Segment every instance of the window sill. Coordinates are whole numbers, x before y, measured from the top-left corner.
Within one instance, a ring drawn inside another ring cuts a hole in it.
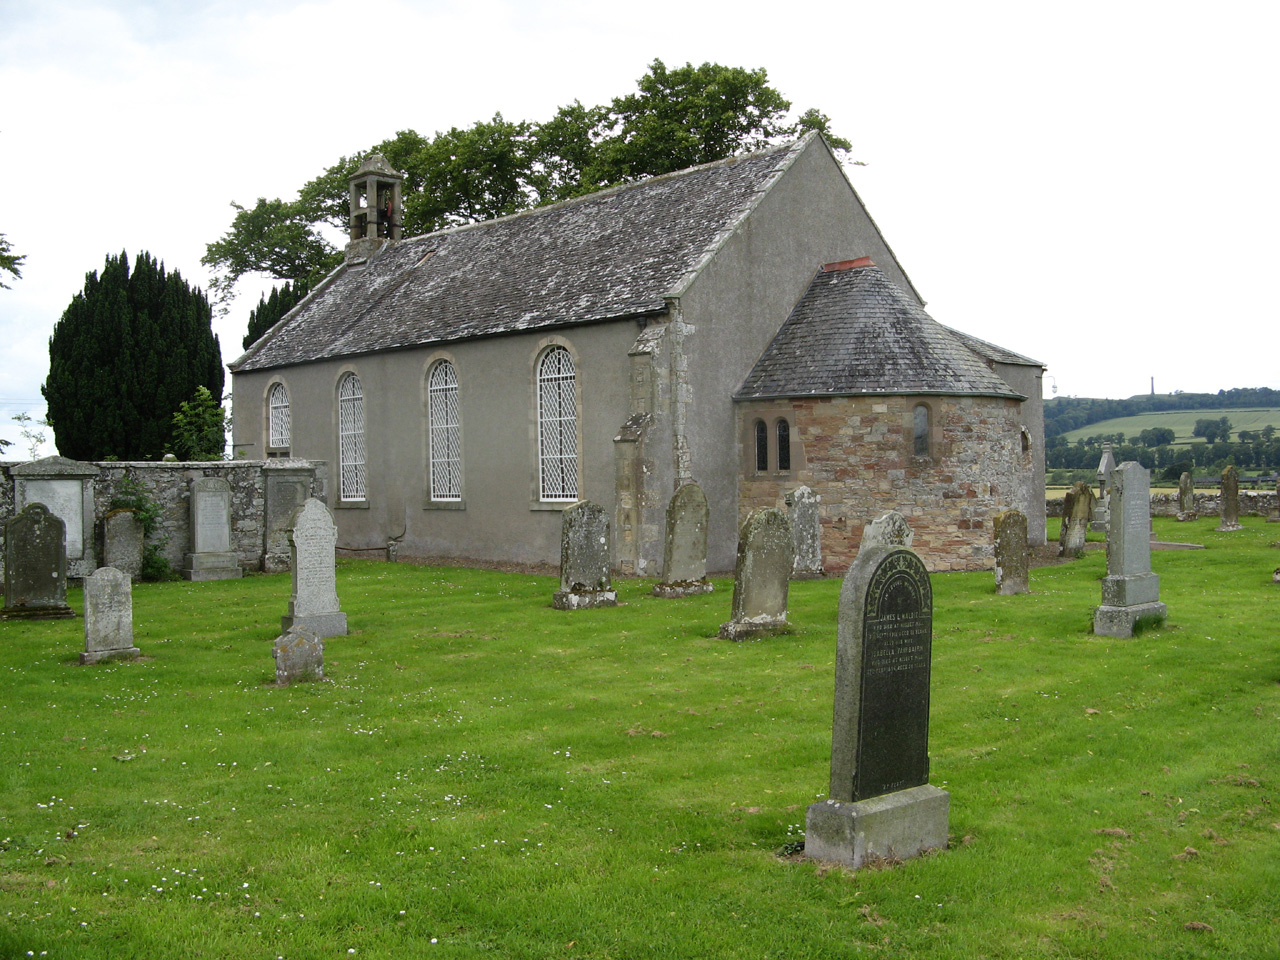
[[[438,500],[432,500],[428,499],[423,503],[423,510],[466,510],[466,500],[456,500],[452,501]]]
[[[365,500],[339,500],[335,505],[335,509],[369,509],[369,503],[367,499]]]
[[[530,511],[561,511],[579,501],[575,500],[565,500],[563,501],[535,501],[530,504]]]

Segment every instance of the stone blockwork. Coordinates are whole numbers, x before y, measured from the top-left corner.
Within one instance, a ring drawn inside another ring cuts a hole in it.
[[[94,535],[101,538],[102,520],[110,511],[113,498],[120,494],[126,478],[137,484],[147,498],[158,506],[160,515],[159,526],[148,542],[159,545],[161,554],[175,570],[181,568],[185,554],[191,550],[190,527],[190,481],[202,477],[221,477],[231,486],[231,548],[244,570],[261,570],[266,539],[266,466],[279,467],[283,461],[236,460],[201,462],[95,462],[99,474],[94,482]],[[0,527],[13,513],[15,498],[12,470],[18,463],[0,463]],[[326,498],[327,468],[326,462],[296,460],[288,463],[312,472],[310,497]],[[69,569],[68,576],[80,579],[93,572]]]
[[[787,491],[803,483],[821,497],[822,555],[828,573],[845,571],[858,551],[864,526],[891,510],[906,516],[915,534],[914,547],[930,571],[991,569],[994,563],[990,519],[1000,511],[1021,507],[1032,495],[1031,453],[1025,451],[1018,402],[1002,398],[926,396],[854,396],[787,401],[794,415],[792,472],[756,474],[747,426],[760,416],[752,402],[739,405],[744,471],[740,501],[741,514],[780,503]],[[922,401],[930,408],[929,457],[913,456],[913,410]]]

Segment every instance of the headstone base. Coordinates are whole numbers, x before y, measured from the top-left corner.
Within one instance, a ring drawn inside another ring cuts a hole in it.
[[[35,620],[75,618],[77,615],[73,609],[68,606],[21,606],[0,608],[0,619],[14,619]]]
[[[281,620],[281,630],[283,635],[293,629],[304,629],[312,631],[321,638],[336,636],[346,636],[348,632],[347,617],[342,611],[329,613],[300,616],[284,615]]]
[[[780,617],[766,616],[727,621],[720,626],[718,637],[738,642],[746,640],[760,638],[789,630],[790,626],[785,616]]]
[[[1156,603],[1159,599],[1159,576],[1153,573],[1128,576],[1107,576],[1102,579],[1101,599],[1103,607],[1131,607]]]
[[[114,659],[132,659],[141,656],[141,649],[134,647],[87,652],[81,652],[79,661],[81,665],[91,664]]]
[[[599,607],[611,607],[617,605],[616,591],[612,590],[578,592],[568,591],[556,591],[553,596],[553,608],[560,610],[572,610]]]
[[[1242,525],[1238,523],[1228,523],[1223,521],[1215,528],[1215,532],[1234,532],[1242,529]]]
[[[873,858],[909,859],[931,849],[945,849],[947,845],[949,814],[949,793],[929,784],[855,802],[841,802],[830,799],[812,804],[807,808],[804,857],[811,859],[842,864],[857,869]]]
[[[653,596],[666,599],[672,599],[707,594],[714,591],[714,584],[704,579],[703,580],[672,582],[674,583],[659,583],[655,585],[652,591]]]
[[[206,553],[185,554],[182,575],[186,581],[207,581],[239,578],[243,576],[236,553]]]
[[[1095,608],[1094,621],[1094,635],[1122,638],[1131,638],[1140,626],[1154,626],[1163,622],[1167,616],[1167,606],[1160,601],[1129,606],[1113,606],[1103,605]]]
[[[1092,532],[1107,532],[1109,527],[1109,522],[1105,520],[1094,520],[1089,523],[1088,529]]]

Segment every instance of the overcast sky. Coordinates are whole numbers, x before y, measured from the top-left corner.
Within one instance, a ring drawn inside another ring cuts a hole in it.
[[[861,3],[548,0],[517,2],[200,0],[0,0],[0,175],[0,231],[26,259],[21,278],[0,292],[0,437],[18,440],[12,413],[42,414],[48,338],[63,309],[110,252],[148,250],[193,283],[208,284],[200,256],[230,225],[233,200],[250,206],[258,196],[287,198],[336,159],[408,128],[427,134],[491,117],[542,120],[573,99],[594,105],[630,91],[655,56],[671,66],[708,61],[768,71],[770,82],[800,110],[817,106],[854,146],[850,178],[937,320],[1046,363],[1045,394],[1120,397],[1156,390],[1210,391],[1239,386],[1280,386],[1274,280],[1280,259],[1276,116],[1279,6],[1273,2],[927,2]],[[227,316],[215,322],[225,361],[234,360],[260,287],[247,286]]]

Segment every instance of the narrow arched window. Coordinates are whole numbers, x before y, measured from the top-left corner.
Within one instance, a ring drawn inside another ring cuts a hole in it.
[[[917,404],[913,412],[913,455],[917,457],[930,457],[930,419],[928,407],[924,404]]]
[[[776,424],[777,444],[777,469],[782,472],[791,470],[790,453],[790,429],[789,422],[785,419],[779,419]]]
[[[458,400],[458,382],[454,366],[449,361],[441,361],[431,368],[428,380],[428,415],[430,496],[431,500],[452,501],[461,500],[460,423]]]
[[[274,448],[289,448],[291,431],[289,399],[287,391],[282,383],[277,382],[271,385],[268,396],[268,446]]]
[[[754,428],[755,454],[755,468],[757,472],[766,472],[768,468],[768,430],[766,424],[761,420],[756,420]]]
[[[576,381],[573,360],[568,350],[562,347],[552,347],[542,356],[537,369],[537,400],[539,479],[540,499],[546,501],[575,501],[578,497]]]
[[[346,501],[364,500],[366,496],[366,457],[365,422],[361,384],[356,374],[349,374],[341,380],[338,393],[339,421],[339,477],[340,499]]]

